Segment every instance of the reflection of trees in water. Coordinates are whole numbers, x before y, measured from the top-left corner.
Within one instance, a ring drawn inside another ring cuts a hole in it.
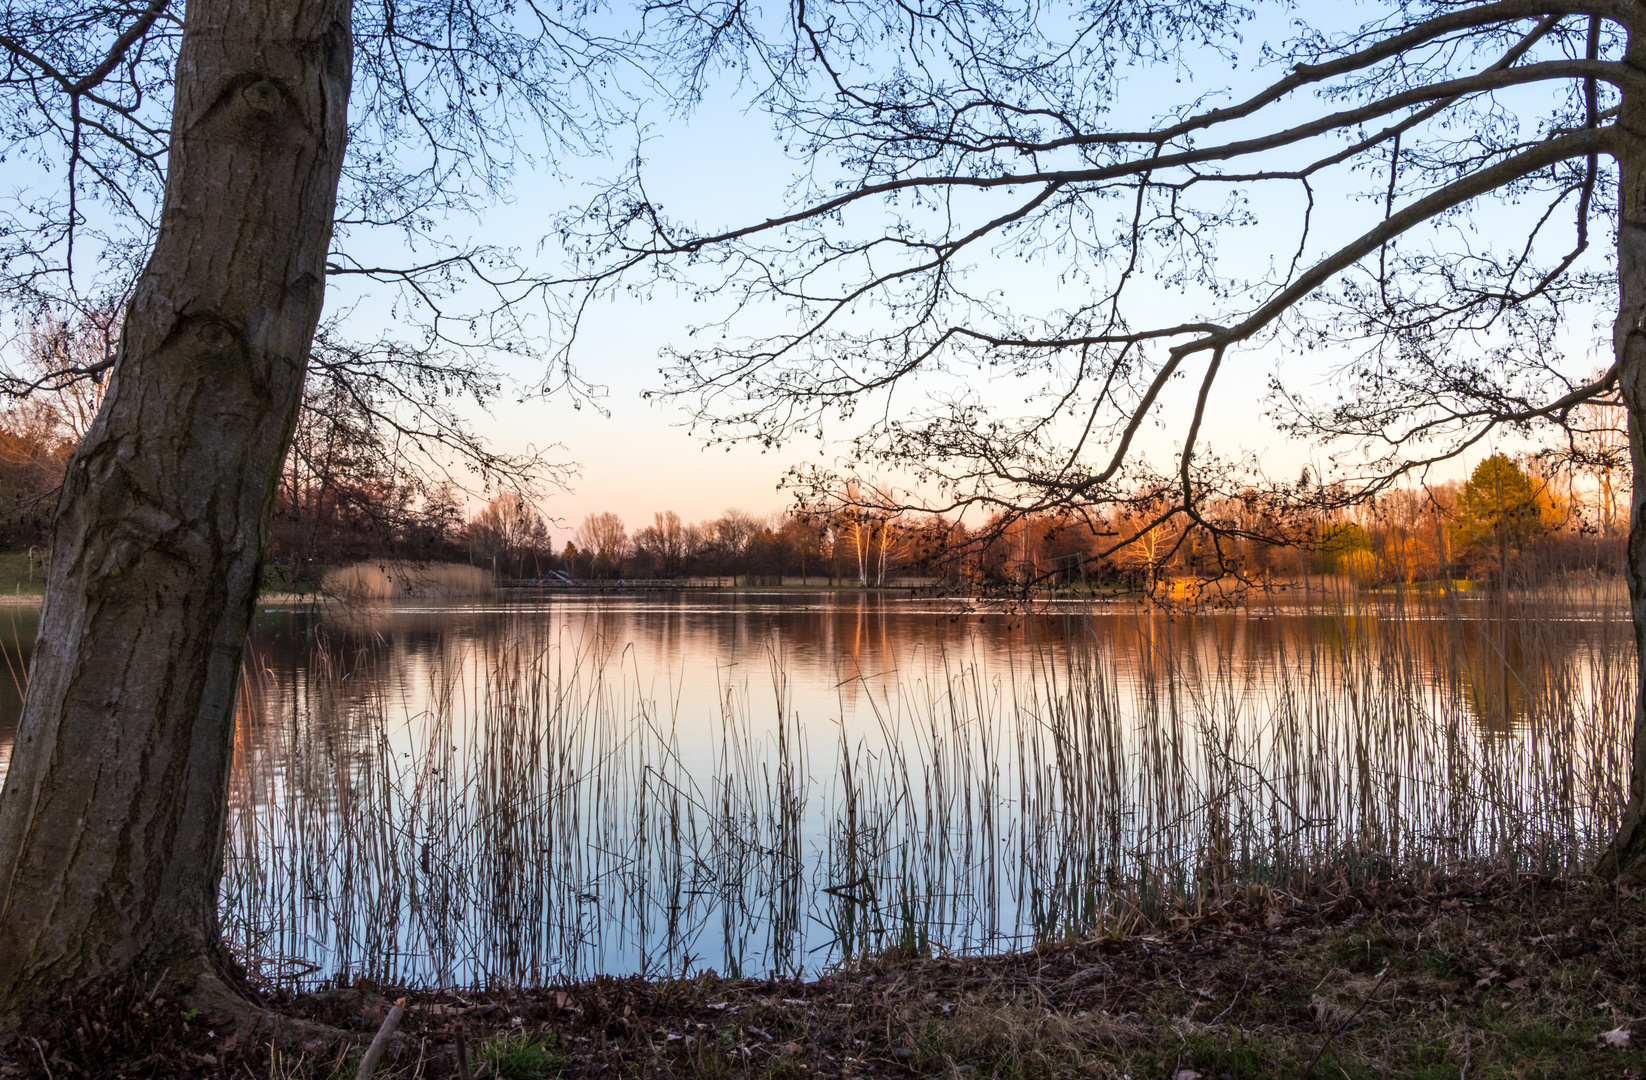
[[[1478,724],[1489,733],[1505,734],[1550,712],[1557,699],[1577,699],[1585,694],[1578,670],[1605,661],[1596,654],[1620,643],[1598,638],[1591,626],[1563,611],[1529,609],[1522,605],[1493,602],[1473,614],[1444,621],[1445,653],[1453,658],[1448,689],[1456,700],[1462,701]]]
[[[640,956],[659,943],[700,954],[723,916],[727,965],[785,948],[784,971],[798,963],[808,919],[834,911],[839,931],[894,940],[909,917],[936,941],[958,926],[956,948],[1000,934],[1089,928],[1113,888],[1144,902],[1190,871],[1224,883],[1338,873],[1337,853],[1428,866],[1507,851],[1522,865],[1573,866],[1592,854],[1586,837],[1609,836],[1623,767],[1621,731],[1632,697],[1627,624],[1611,610],[1432,602],[1265,606],[1199,613],[1123,605],[1048,614],[976,613],[873,596],[816,597],[803,608],[743,594],[432,612],[406,608],[260,619],[239,746],[226,903],[243,952],[273,933],[265,954],[450,976],[452,956],[507,973],[543,971],[565,957]]]
[[[1441,701],[1455,703],[1486,732],[1507,733],[1551,712],[1560,701],[1582,699],[1624,676],[1613,670],[1632,644],[1622,613],[1604,605],[1452,598],[1312,606],[1289,603],[1257,603],[1237,611],[1179,612],[1161,609],[1100,617],[1087,629],[1144,681],[1169,678],[1168,671],[1213,671],[1231,664],[1251,686],[1272,686],[1282,665],[1329,662],[1337,669],[1328,680],[1343,684],[1362,666],[1381,670],[1385,684],[1409,693],[1438,692]]]
[[[962,650],[997,657],[1025,654],[1042,645],[1062,650],[1070,640],[1093,635],[1093,623],[1074,606],[1031,617],[1019,612],[967,612],[939,601],[912,604],[886,594],[860,593],[794,598],[762,593],[688,594],[628,597],[540,605],[457,607],[443,610],[393,604],[265,613],[257,621],[247,662],[260,679],[256,694],[272,696],[269,706],[315,708],[299,684],[311,677],[327,684],[335,700],[318,707],[331,727],[359,726],[361,705],[382,688],[406,698],[427,683],[431,673],[494,664],[506,648],[538,653],[566,640],[618,659],[656,673],[722,669],[726,680],[740,684],[747,677],[764,678],[770,649],[795,669],[814,672],[813,683],[833,687],[825,701],[804,702],[808,719],[825,721],[815,708],[854,707],[867,679],[894,678],[921,651]],[[1102,615],[1097,635],[1123,640],[1135,635],[1132,605]],[[1126,639],[1119,652],[1129,656],[1137,646]],[[711,702],[685,703],[688,708],[718,708]],[[421,706],[408,699],[402,707],[415,713]]]
[[[1504,600],[1415,600],[1311,606],[1279,601],[1235,610],[1188,612],[1126,604],[1083,609],[1072,606],[1038,614],[964,611],[935,602],[915,605],[879,594],[833,595],[798,605],[787,597],[742,593],[511,608],[399,609],[389,607],[261,616],[248,659],[261,680],[257,692],[326,716],[313,722],[346,728],[360,721],[359,706],[385,688],[403,695],[427,684],[431,675],[495,662],[505,649],[542,652],[568,635],[582,647],[659,672],[717,668],[733,684],[764,673],[771,650],[795,671],[811,671],[814,685],[839,685],[826,700],[802,701],[807,718],[821,723],[842,706],[852,710],[866,687],[897,675],[924,651],[962,650],[1005,660],[1048,648],[1057,655],[1076,640],[1093,642],[1123,672],[1148,682],[1173,665],[1207,671],[1228,668],[1253,688],[1273,685],[1275,667],[1301,655],[1337,666],[1339,681],[1360,664],[1386,668],[1389,682],[1416,693],[1425,687],[1458,704],[1487,731],[1506,732],[1547,708],[1552,696],[1593,693],[1581,685],[1591,667],[1630,642],[1611,610]],[[319,664],[335,701],[310,701],[303,677]],[[4,669],[0,669],[0,725],[5,723]]]

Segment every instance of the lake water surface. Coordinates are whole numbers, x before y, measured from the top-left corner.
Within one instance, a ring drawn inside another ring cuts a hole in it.
[[[966,951],[1017,947],[1249,878],[1295,888],[1320,875],[1431,867],[1484,857],[1555,872],[1588,857],[1616,819],[1634,682],[1626,608],[1599,592],[1508,606],[1458,597],[1420,602],[1283,597],[1248,608],[1181,613],[1129,603],[1042,605],[1036,614],[888,593],[799,593],[789,590],[555,597],[504,603],[264,610],[257,617],[237,744],[223,908],[230,941],[254,974],[281,986],[358,981],[460,985],[539,982],[600,972],[814,972],[867,950]],[[18,705],[0,678],[0,768]]]

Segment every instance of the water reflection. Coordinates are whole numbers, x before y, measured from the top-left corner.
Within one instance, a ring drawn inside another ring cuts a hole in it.
[[[1438,864],[1476,856],[1564,866],[1585,858],[1615,817],[1634,676],[1628,628],[1616,603],[1601,596],[1509,609],[1476,602],[1279,605],[1191,614],[1125,605],[1059,608],[1031,617],[886,595],[737,593],[559,599],[536,605],[265,612],[257,620],[237,763],[225,909],[244,956],[276,983],[360,977],[453,984],[538,981],[560,975],[712,967],[725,971],[810,971],[867,949],[996,949],[1089,926],[1105,912],[1253,875],[1281,881],[1340,871],[1344,856]]]
[[[1487,858],[1554,871],[1579,865],[1608,834],[1619,810],[1635,674],[1626,606],[1601,593],[1514,605],[1467,599],[1273,604],[1192,614],[1129,604],[1055,606],[1034,616],[884,594],[743,593],[557,598],[534,604],[260,611],[255,622],[237,738],[223,907],[233,946],[257,975],[281,986],[365,978],[451,985],[537,981],[598,971],[812,971],[869,950],[992,950],[1090,928],[1105,918],[1250,879],[1296,888],[1323,877]],[[0,668],[0,767],[8,755],[19,696]],[[18,611],[13,643],[33,640],[32,613]]]

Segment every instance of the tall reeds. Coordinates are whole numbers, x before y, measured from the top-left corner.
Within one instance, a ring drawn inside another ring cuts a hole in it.
[[[985,951],[1126,928],[1237,896],[1298,894],[1377,878],[1414,878],[1471,868],[1511,874],[1581,872],[1608,837],[1622,806],[1634,685],[1632,640],[1612,604],[1572,596],[1507,599],[1495,605],[1334,599],[1325,608],[1249,608],[1207,627],[1163,610],[1066,623],[1000,664],[958,642],[909,658],[897,680],[842,679],[866,725],[798,713],[781,649],[770,652],[770,680],[724,681],[709,740],[673,695],[653,693],[620,643],[579,636],[524,614],[504,623],[495,648],[453,632],[408,688],[405,666],[319,649],[309,674],[253,685],[243,712],[223,902],[233,948],[269,982],[291,986],[350,980],[447,985],[538,983],[603,971],[801,972],[884,952]]]
[[[381,600],[412,597],[433,598],[464,596],[489,596],[495,592],[492,574],[467,564],[380,560],[352,564],[329,571],[322,577],[321,590],[325,595],[352,601]]]

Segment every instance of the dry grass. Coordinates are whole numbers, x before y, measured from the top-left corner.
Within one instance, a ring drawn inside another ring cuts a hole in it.
[[[865,959],[817,980],[605,977],[541,988],[414,993],[399,1048],[379,1076],[387,1080],[453,1077],[460,1033],[472,1063],[487,1061],[489,1077],[738,1078],[860,1077],[1027,1080],[1079,1077],[1262,1080],[1287,1078],[1640,1077],[1646,1068],[1645,1029],[1646,906],[1638,898],[1529,876],[1433,880],[1428,891],[1385,884],[1303,898],[1268,890],[1127,933],[1104,933],[1006,956],[915,958],[891,954]],[[75,1002],[30,1040],[0,1051],[0,1075],[138,1077],[268,1077],[272,1080],[348,1080],[397,989],[369,986],[276,1000],[283,1014],[331,1025],[350,1036],[283,1045],[165,999]]]
[[[993,674],[965,655],[942,655],[886,692],[864,693],[880,729],[856,740],[807,740],[777,656],[768,690],[726,687],[710,769],[686,768],[672,702],[653,698],[613,645],[554,636],[524,616],[489,651],[461,632],[442,639],[413,723],[391,667],[320,652],[321,666],[302,685],[265,687],[237,756],[224,904],[233,949],[270,989],[372,983],[450,987],[537,986],[611,971],[803,974],[882,955],[980,954],[1138,931],[1269,893],[1311,898],[1398,880],[1419,888],[1461,872],[1557,878],[1582,873],[1613,829],[1622,801],[1635,672],[1627,624],[1545,597],[1466,621],[1440,607],[1333,603],[1305,636],[1279,634],[1258,610],[1233,625],[1246,646],[1187,635],[1177,615],[1139,614],[1138,670],[1117,671],[1108,642],[1084,638],[1023,655],[1015,671]]]
[[[398,561],[377,561],[358,563],[332,570],[322,578],[321,590],[324,595],[352,601],[386,600],[404,598],[435,598],[465,596],[490,596],[495,590],[491,574],[479,568],[463,564]]]

